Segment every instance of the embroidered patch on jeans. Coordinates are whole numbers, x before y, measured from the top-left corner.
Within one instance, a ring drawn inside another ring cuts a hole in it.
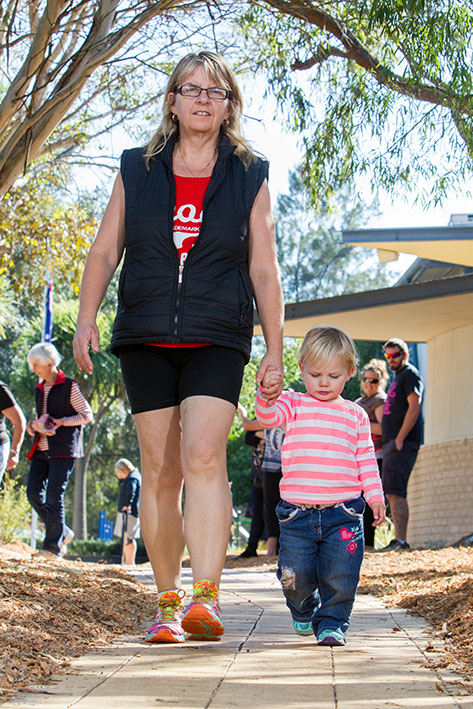
[[[281,570],[280,581],[283,589],[288,590],[295,590],[296,586],[296,573],[294,569],[287,567],[282,567]]]
[[[349,531],[346,527],[340,529],[340,536],[343,541],[350,541],[347,547],[347,551],[351,554],[354,554],[357,548],[357,544],[354,540],[355,534],[353,531]]]
[[[341,530],[340,528],[340,535],[342,540],[345,541],[351,540],[355,536],[354,532],[350,531],[346,528],[342,528]]]

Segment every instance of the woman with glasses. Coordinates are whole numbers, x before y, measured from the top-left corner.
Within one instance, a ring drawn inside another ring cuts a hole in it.
[[[166,88],[161,124],[147,146],[124,151],[112,195],[84,271],[74,351],[79,368],[92,372],[89,347],[98,352],[99,344],[96,315],[110,281],[124,254],[118,290],[118,307],[110,349],[118,356],[137,428],[141,456],[142,488],[140,511],[143,535],[158,587],[158,613],[145,639],[150,642],[183,642],[186,638],[217,641],[224,631],[219,604],[219,585],[230,532],[232,504],[226,469],[226,443],[238,401],[244,367],[250,356],[254,297],[267,346],[256,378],[259,383],[267,370],[280,371],[280,384],[275,384],[267,395],[276,398],[282,387],[282,339],[283,305],[267,179],[268,162],[256,156],[241,134],[242,97],[232,72],[221,56],[205,51],[183,57],[171,74]],[[191,603],[186,606],[180,580],[180,565],[185,545],[190,553],[194,585]],[[183,482],[185,486],[185,511],[180,514]]]
[[[385,362],[377,359],[372,359],[363,367],[361,375],[361,384],[362,396],[355,401],[368,413],[375,453],[380,473],[382,468],[382,435],[381,424],[386,396],[386,388],[389,378]],[[374,539],[375,529],[373,525],[374,518],[370,507],[366,505],[364,516],[364,526],[365,548],[369,550],[374,549]]]

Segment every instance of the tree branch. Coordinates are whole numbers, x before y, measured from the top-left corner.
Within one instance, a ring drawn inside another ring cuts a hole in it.
[[[297,18],[314,25],[338,39],[342,44],[345,50],[345,58],[350,60],[369,72],[380,84],[403,95],[419,100],[456,109],[457,111],[471,115],[471,108],[468,104],[468,98],[452,95],[444,84],[430,85],[401,77],[381,63],[378,58],[372,55],[355,34],[334,17],[306,2],[299,0],[295,2],[288,0],[265,0],[266,3],[283,13]],[[312,66],[320,62],[317,53],[312,60]]]

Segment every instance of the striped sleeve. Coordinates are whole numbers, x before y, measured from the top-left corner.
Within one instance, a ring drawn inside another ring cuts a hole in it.
[[[64,417],[63,422],[63,426],[76,426],[86,424],[93,420],[93,416],[91,408],[87,401],[81,392],[77,382],[73,381],[71,389],[70,402],[73,409],[77,412],[75,416]]]
[[[264,399],[260,396],[260,387],[257,389],[255,411],[257,420],[266,428],[277,426],[285,426],[290,419],[290,405],[287,395],[283,394],[276,402],[271,405]]]

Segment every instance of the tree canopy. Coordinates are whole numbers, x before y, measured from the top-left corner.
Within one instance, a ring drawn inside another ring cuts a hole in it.
[[[274,93],[290,127],[303,135],[306,150],[305,177],[316,198],[336,192],[339,187],[367,174],[374,190],[380,185],[391,191],[395,185],[418,190],[420,177],[426,181],[425,200],[440,200],[448,186],[461,184],[471,173],[473,162],[473,8],[471,0],[354,0],[319,2],[308,0],[256,0],[242,18],[241,27],[247,39],[246,50],[254,66],[269,76],[269,92]]]
[[[334,0],[322,3],[311,0],[250,0],[232,4],[225,0],[216,0],[212,7],[201,0],[135,0],[83,0],[74,4],[66,0],[10,0],[0,6],[0,56],[3,72],[0,84],[0,197],[34,159],[83,161],[82,148],[91,137],[103,137],[126,116],[150,117],[172,63],[189,48],[212,47],[226,54],[239,70],[262,70],[269,79],[269,91],[274,93],[290,127],[303,135],[306,149],[305,177],[315,196],[330,194],[361,175],[369,175],[372,185],[417,187],[420,176],[426,179],[430,198],[439,199],[449,185],[460,184],[471,172],[473,156],[473,93],[472,58],[473,9],[471,0]],[[229,25],[236,17],[247,40],[245,47],[230,37]],[[105,162],[104,151],[99,150],[95,162]]]
[[[369,251],[342,243],[341,229],[357,227],[372,214],[377,212],[376,205],[367,206],[347,189],[337,195],[335,209],[330,209],[326,199],[321,205],[317,213],[311,205],[308,194],[299,171],[291,171],[289,178],[289,192],[278,197],[274,212],[276,227],[277,247],[283,287],[286,302],[296,302],[387,286],[387,277],[376,257],[370,258]]]
[[[196,21],[202,31],[210,17],[189,17],[191,8],[199,8],[202,0],[136,0],[132,3],[121,0],[82,0],[78,3],[67,0],[8,0],[0,5],[0,60],[2,64],[2,77],[0,84],[0,198],[31,162],[38,159],[63,159],[77,148],[84,145],[91,136],[97,137],[107,133],[124,118],[140,111],[144,115],[160,95],[163,83],[148,79],[156,72],[165,76],[169,66],[169,54],[174,55],[179,43],[188,41],[196,34]],[[75,156],[80,160],[80,151]]]

